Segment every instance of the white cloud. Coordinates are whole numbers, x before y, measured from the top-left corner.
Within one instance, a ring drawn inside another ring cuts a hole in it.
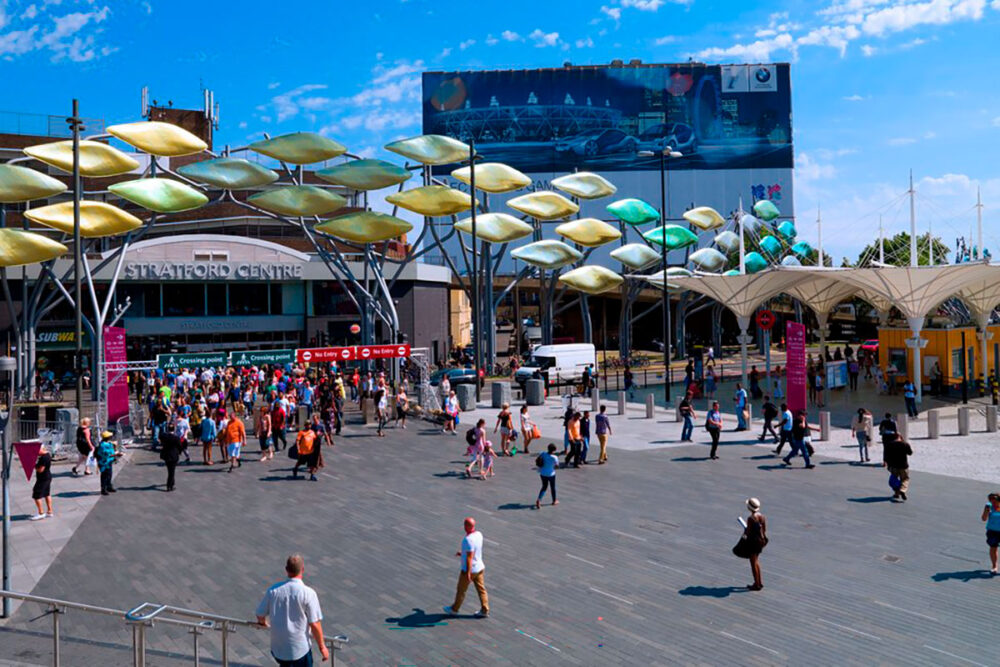
[[[907,3],[900,3],[868,13],[862,10],[848,16],[846,20],[860,23],[863,33],[878,36],[904,31],[920,25],[942,25],[963,20],[980,20],[986,0],[929,0],[925,2]]]
[[[1000,127],[1000,116],[999,116],[992,118],[992,125],[995,127]],[[1000,0],[997,0],[997,2],[1000,2]]]
[[[535,47],[543,48],[557,45],[559,41],[559,33],[557,32],[546,33],[537,28],[529,34],[528,38],[533,40]]]
[[[468,39],[460,42],[459,46],[460,50],[465,50],[476,44],[476,39]]]
[[[611,19],[617,22],[621,19],[621,7],[615,7],[601,6],[600,11]]]
[[[859,101],[864,101],[865,97],[858,94],[853,94],[849,96],[844,96],[842,99],[846,101],[856,102]]]
[[[870,57],[874,55],[878,52],[877,48],[867,44],[861,46],[861,50],[862,54],[866,57]]]
[[[924,132],[923,139],[928,140],[936,138],[936,133],[932,131]]]
[[[69,60],[75,62],[84,62],[116,52],[118,47],[96,43],[103,30],[98,24],[104,23],[111,15],[110,7],[96,5],[94,0],[88,1],[88,11],[77,11],[61,14],[52,13],[49,7],[59,7],[60,1],[46,0],[42,5],[30,4],[20,13],[14,22],[6,12],[7,0],[0,0],[0,29],[8,29],[0,35],[0,56],[8,59],[34,51],[51,51],[53,61]]]
[[[646,11],[655,12],[664,4],[664,0],[621,0],[622,6],[626,8],[635,8],[642,11]]]
[[[280,82],[272,82],[267,85],[268,90],[272,90],[277,88],[281,85]]]
[[[699,51],[694,55],[699,59],[716,61],[730,59],[738,61],[755,62],[765,62],[771,60],[772,53],[778,51],[791,51],[794,57],[796,50],[795,40],[789,33],[783,33],[770,38],[759,40],[746,44],[737,44],[727,47],[713,47]]]
[[[575,41],[576,48],[590,48],[594,46],[593,40],[589,36],[585,39],[579,39]]]
[[[20,18],[29,20],[35,18],[38,14],[38,7],[34,4],[30,4],[21,14]],[[0,8],[0,28],[4,25],[5,21],[3,19],[3,8]]]
[[[280,123],[293,118],[299,114],[302,108],[302,97],[307,93],[319,90],[324,90],[328,87],[324,84],[304,84],[284,93],[274,96],[271,100],[270,106],[273,110],[277,118],[277,122]]]
[[[521,41],[523,38],[516,32],[508,30],[504,30],[501,34],[501,38],[506,41]]]
[[[489,46],[493,46],[495,45],[500,41],[491,34],[489,34],[485,40],[485,43]]]
[[[676,40],[676,36],[672,35],[667,35],[654,39],[654,45],[661,46],[674,43]]]
[[[437,55],[438,59],[447,57],[451,54],[452,50],[451,47],[446,47]]]
[[[843,147],[844,148],[830,149],[822,148],[815,151],[820,160],[829,161],[842,157],[858,153],[857,148]]]
[[[837,174],[837,168],[832,164],[826,164],[815,161],[809,154],[802,152],[796,156],[795,163],[795,178],[797,183],[810,182],[826,179],[834,178]]]
[[[897,137],[893,138],[890,138],[887,142],[888,145],[893,146],[903,146],[910,145],[916,143],[917,139],[910,137]]]

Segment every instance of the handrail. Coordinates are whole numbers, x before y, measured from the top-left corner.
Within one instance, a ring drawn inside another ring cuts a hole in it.
[[[117,617],[132,626],[133,636],[133,667],[146,667],[146,630],[158,623],[187,628],[193,637],[193,657],[195,667],[200,666],[199,643],[200,637],[206,630],[216,630],[221,633],[222,651],[221,662],[224,667],[229,666],[229,635],[238,627],[261,629],[265,627],[255,620],[251,621],[156,603],[145,602],[127,611],[0,589],[0,598],[10,598],[47,606],[53,620],[53,667],[60,667],[61,662],[60,639],[60,616],[71,610],[75,610]],[[325,638],[324,642],[331,652],[331,667],[335,666],[336,651],[345,649],[350,639],[344,634]],[[191,621],[168,617],[171,615],[195,619]]]

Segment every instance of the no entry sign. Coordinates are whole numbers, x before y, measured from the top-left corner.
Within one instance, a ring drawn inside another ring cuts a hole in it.
[[[769,310],[760,310],[757,314],[756,319],[759,327],[764,330],[770,330],[775,323],[775,315]]]
[[[315,363],[320,362],[361,360],[406,357],[410,356],[410,345],[399,344],[401,345],[377,345],[319,348],[296,349],[296,358],[299,363]]]

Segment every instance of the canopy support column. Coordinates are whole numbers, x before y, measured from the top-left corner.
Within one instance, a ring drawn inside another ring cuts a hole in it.
[[[830,331],[828,326],[829,316],[828,312],[815,311],[818,325],[818,330],[820,337],[820,357],[825,360],[827,347],[827,337]]]
[[[908,318],[908,323],[913,336],[906,341],[907,346],[913,350],[913,367],[910,379],[914,383],[916,390],[916,401],[918,405],[922,400],[921,349],[927,345],[928,340],[920,337],[925,318],[922,316]]]
[[[740,333],[737,337],[741,347],[741,359],[742,385],[745,390],[748,385],[748,345],[752,339],[749,333],[751,318],[750,316],[736,316]]]
[[[989,341],[993,336],[992,332],[987,331],[992,312],[977,314],[977,326],[979,330],[978,335],[981,342],[981,350],[979,368],[984,383],[984,387],[988,386],[989,372],[987,364],[988,354],[988,345]]]

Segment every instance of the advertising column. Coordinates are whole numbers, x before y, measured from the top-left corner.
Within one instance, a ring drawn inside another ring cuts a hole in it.
[[[103,330],[105,367],[107,375],[106,395],[108,426],[113,426],[118,419],[129,414],[129,395],[127,377],[124,367],[127,360],[126,347],[126,328],[105,326]]]
[[[806,340],[805,325],[794,322],[786,322],[786,402],[793,414],[806,410],[807,400]]]

